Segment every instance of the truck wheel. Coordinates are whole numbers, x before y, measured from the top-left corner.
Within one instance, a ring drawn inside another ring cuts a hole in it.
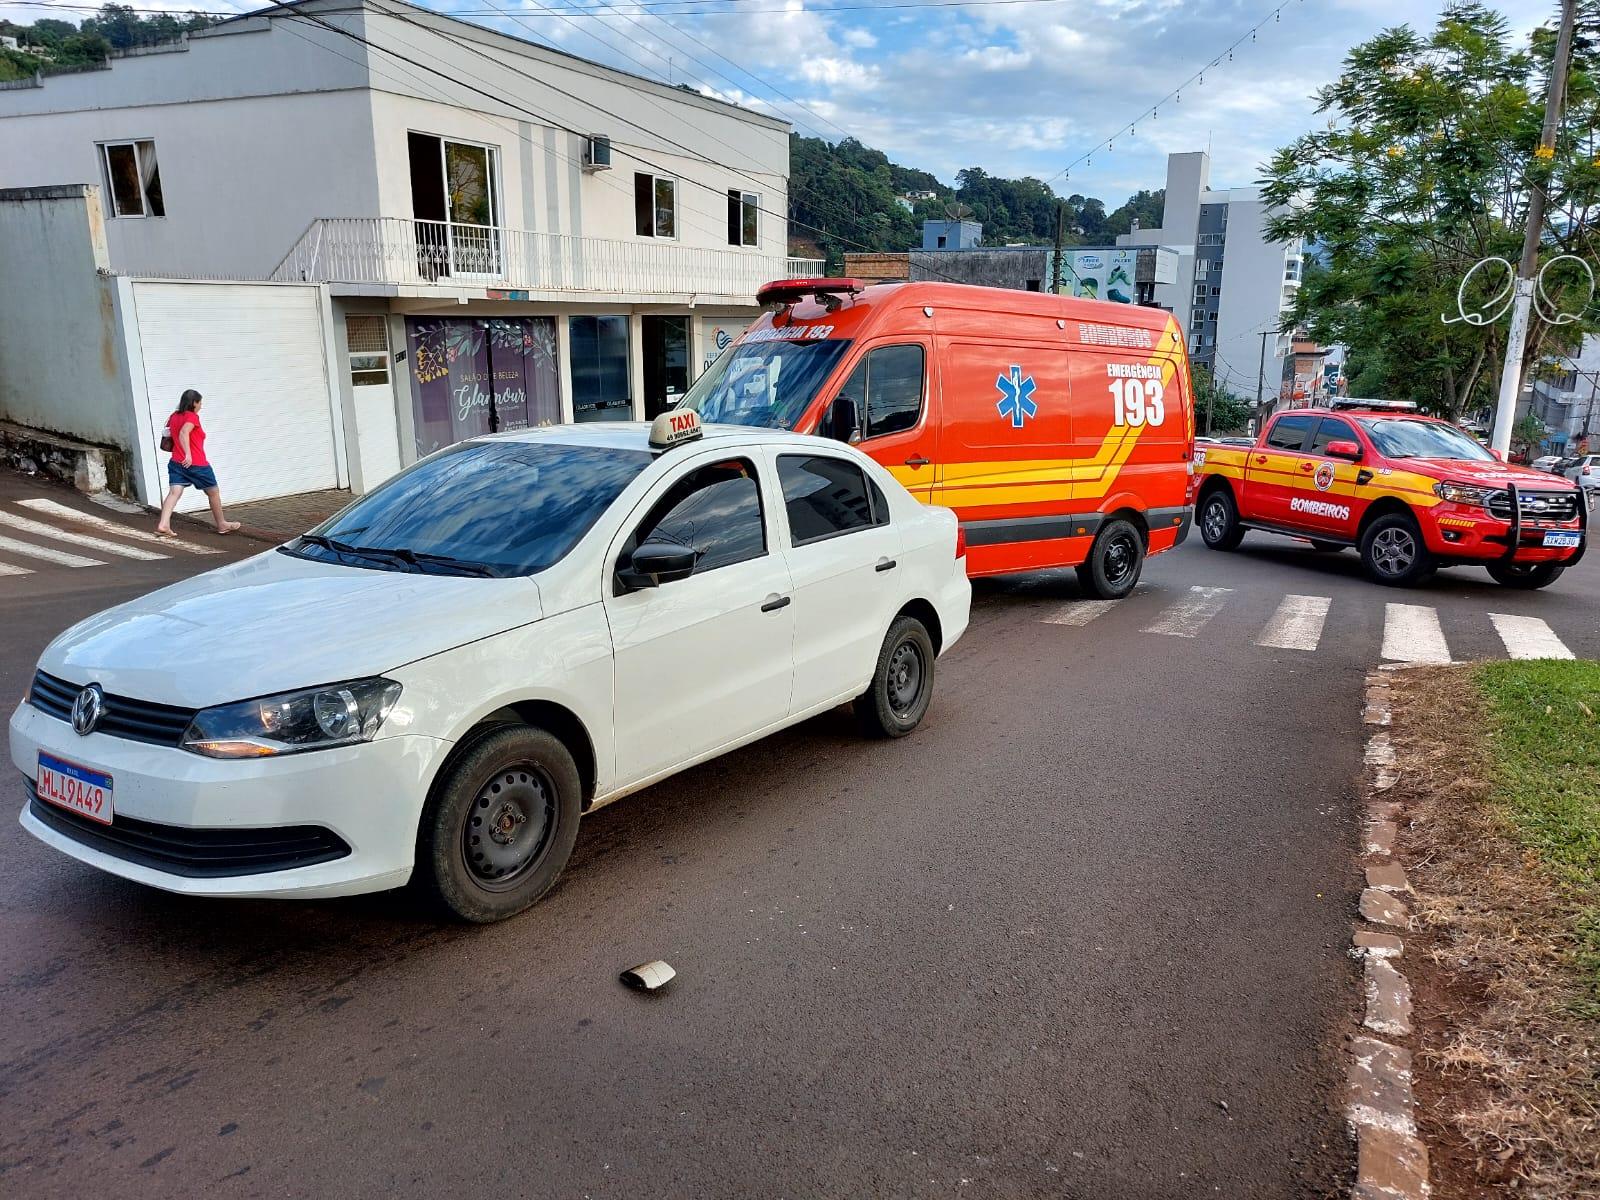
[[[1313,550],[1320,553],[1336,553],[1340,551],[1344,548],[1344,544],[1342,543],[1311,539],[1310,544]]]
[[[921,622],[912,617],[902,616],[893,623],[882,645],[869,689],[853,702],[853,711],[858,727],[865,736],[879,738],[901,737],[912,732],[923,718],[931,702],[936,656],[930,636]]]
[[[1521,590],[1536,590],[1547,586],[1560,578],[1565,569],[1565,564],[1548,562],[1532,564],[1499,563],[1486,566],[1488,572],[1495,581],[1506,587]]]
[[[1399,587],[1414,586],[1433,573],[1436,567],[1432,556],[1427,550],[1415,519],[1408,513],[1392,513],[1376,519],[1361,536],[1360,551],[1363,564],[1372,579],[1382,584]]]
[[[1088,559],[1076,569],[1081,586],[1096,597],[1104,599],[1121,599],[1132,591],[1140,576],[1145,555],[1144,539],[1139,529],[1131,522],[1122,518],[1115,518],[1102,527],[1091,548]]]
[[[1245,531],[1239,524],[1236,504],[1229,489],[1223,485],[1212,492],[1202,503],[1200,511],[1201,538],[1210,549],[1225,551],[1233,550],[1240,544]]]
[[[552,886],[571,854],[580,817],[581,779],[572,755],[558,738],[542,729],[513,724],[485,735],[460,757],[437,784],[421,819],[415,868],[421,888],[458,918],[479,924],[505,919],[532,905]]]

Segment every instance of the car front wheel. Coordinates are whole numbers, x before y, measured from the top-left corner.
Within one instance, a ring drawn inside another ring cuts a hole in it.
[[[931,702],[935,667],[935,652],[931,638],[923,624],[913,617],[901,616],[892,625],[882,645],[869,689],[852,704],[858,727],[866,736],[884,738],[905,736],[913,731],[923,718]]]
[[[416,868],[420,884],[454,915],[466,921],[484,923],[504,919],[528,908],[549,890],[573,851],[581,809],[581,777],[571,754],[559,739],[546,730],[524,726],[507,726],[486,734],[461,755],[437,784],[421,819]]]
[[[1360,552],[1363,564],[1372,578],[1378,582],[1390,586],[1403,587],[1415,585],[1431,575],[1436,568],[1435,561],[1425,546],[1420,529],[1411,514],[1395,512],[1379,518],[1365,531],[1360,542]]]
[[[1564,573],[1565,565],[1560,563],[1547,562],[1532,564],[1503,563],[1488,565],[1487,571],[1495,581],[1509,588],[1524,590],[1537,590],[1554,582]]]

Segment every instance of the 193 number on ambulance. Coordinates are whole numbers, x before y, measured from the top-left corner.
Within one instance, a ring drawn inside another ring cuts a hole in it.
[[[1155,379],[1130,379],[1113,379],[1108,385],[1113,399],[1114,425],[1139,426],[1161,426],[1165,417],[1164,390],[1162,382]]]

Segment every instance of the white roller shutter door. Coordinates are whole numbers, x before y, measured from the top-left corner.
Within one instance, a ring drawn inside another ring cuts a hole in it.
[[[208,459],[217,473],[224,503],[240,503],[338,486],[335,437],[330,402],[320,300],[316,287],[256,284],[137,282],[134,286],[145,378],[153,426],[159,432],[185,389],[194,388],[206,398],[202,414]],[[190,490],[180,508],[205,507],[203,494]],[[165,459],[162,455],[160,485],[165,488]]]

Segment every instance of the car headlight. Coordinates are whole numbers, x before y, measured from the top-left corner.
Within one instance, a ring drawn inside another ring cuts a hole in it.
[[[1433,489],[1436,495],[1447,501],[1472,506],[1487,508],[1492,498],[1500,494],[1500,489],[1453,482],[1437,482]]]
[[[215,758],[251,758],[295,753],[371,741],[398,700],[402,689],[399,683],[379,676],[297,691],[204,709],[195,715],[181,742],[182,748]]]

